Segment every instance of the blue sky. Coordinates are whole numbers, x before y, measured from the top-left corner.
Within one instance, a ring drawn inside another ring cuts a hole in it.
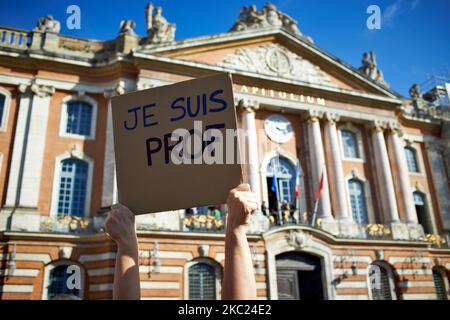
[[[311,36],[317,45],[354,66],[359,67],[363,51],[376,50],[378,63],[391,87],[407,97],[409,88],[414,83],[423,83],[431,74],[450,75],[450,0],[320,0],[272,0],[278,9],[290,15],[298,21],[300,30],[305,34]],[[29,29],[35,27],[38,18],[49,13],[62,22],[62,34],[97,39],[112,39],[116,37],[121,19],[133,19],[137,22],[136,33],[145,35],[145,25],[144,10],[147,0],[109,1],[67,0],[52,0],[42,1],[19,0],[3,2],[0,12],[0,25]],[[169,21],[177,24],[176,40],[228,31],[237,17],[241,7],[254,2],[259,10],[266,1],[262,0],[229,0],[225,1],[203,0],[153,0],[154,5],[163,6],[163,14]],[[67,30],[65,22],[68,16],[65,9],[72,4],[77,4],[81,9],[81,30]],[[366,26],[367,6],[375,4],[381,8],[381,30],[368,30]]]

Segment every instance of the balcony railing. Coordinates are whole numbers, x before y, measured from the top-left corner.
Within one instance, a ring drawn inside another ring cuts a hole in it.
[[[88,234],[100,232],[104,232],[104,217],[99,216],[95,217],[62,216],[46,216],[41,217],[40,230],[42,232],[60,233],[83,234]]]
[[[11,28],[0,27],[0,46],[3,47],[13,48],[20,49],[26,49],[29,44],[31,40],[30,32],[23,30]]]
[[[210,215],[192,215],[182,218],[182,231],[201,232],[224,232],[225,226],[225,218],[218,218],[214,216]]]
[[[285,226],[307,226],[315,228],[331,233],[336,237],[343,239],[388,240],[395,240],[392,235],[392,231],[389,226],[382,224],[348,224],[334,221],[333,232],[330,231],[330,226],[319,218],[315,219],[309,214],[304,213],[301,217],[295,212],[286,211],[274,212],[268,216],[262,216],[262,220],[267,221],[264,232],[268,229],[279,228]],[[40,231],[44,232],[68,234],[91,234],[104,232],[104,214],[92,217],[64,216],[41,216]],[[158,223],[142,224],[137,225],[137,230],[154,231],[197,232],[204,233],[224,233],[226,224],[226,215],[191,214],[183,217],[179,217],[179,223],[176,222],[172,225],[178,225],[178,227],[166,228],[162,228]],[[426,234],[425,236],[413,241],[422,241],[427,243],[434,248],[450,248],[448,240],[436,234]]]

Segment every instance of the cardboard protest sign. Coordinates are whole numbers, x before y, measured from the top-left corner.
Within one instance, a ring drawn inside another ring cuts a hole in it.
[[[182,209],[199,206],[225,203],[229,190],[238,185],[242,179],[239,149],[235,133],[237,128],[231,77],[228,73],[212,76],[130,93],[118,96],[112,98],[113,131],[119,201],[128,207],[136,214]]]

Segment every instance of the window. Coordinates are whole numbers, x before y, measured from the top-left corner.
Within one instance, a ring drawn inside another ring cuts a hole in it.
[[[7,115],[5,114],[6,108],[6,96],[2,94],[0,94],[0,127],[3,127],[4,119],[5,119]]]
[[[351,209],[354,222],[361,224],[368,224],[367,209],[365,199],[364,185],[361,181],[354,179],[348,180],[348,187],[350,199]]]
[[[295,186],[297,170],[295,168],[287,158],[283,157],[273,157],[267,166],[267,178],[266,176],[268,190],[269,210],[277,208],[276,202],[282,203],[285,202],[290,204],[295,202]],[[276,185],[274,180],[276,175]]]
[[[359,149],[358,150],[357,138],[356,134],[351,131],[347,130],[342,130],[341,133],[343,146],[344,156],[346,158],[360,158]]]
[[[439,267],[433,267],[432,271],[433,275],[433,278],[436,292],[436,296],[438,300],[448,300],[448,299],[445,280],[445,274],[443,270],[442,269],[441,271]]]
[[[66,159],[61,162],[61,169],[59,186],[58,205],[58,214],[65,216],[67,215],[72,216],[84,216],[86,212],[87,181],[88,177],[88,164],[83,161],[75,159]]]
[[[370,266],[369,271],[370,288],[373,300],[391,300],[393,299],[391,283],[391,270],[389,270],[387,266],[385,266],[380,263],[375,262]]]
[[[216,300],[216,276],[215,272],[214,267],[206,263],[199,262],[189,267],[188,275],[189,285],[189,299],[194,300]]]
[[[92,136],[92,125],[93,107],[89,104],[85,102],[79,101],[71,101],[67,103],[66,116],[67,116],[66,123],[66,134],[73,134],[85,136]]]
[[[71,295],[75,296],[80,297],[80,290],[75,288],[70,290],[67,284],[68,284],[68,278],[73,274],[67,271],[69,265],[60,265],[55,267],[50,271],[49,278],[49,284],[47,290],[47,299],[52,299],[60,295]]]
[[[278,180],[279,184],[280,198],[288,203],[292,203],[294,199],[293,199],[291,191],[291,188],[290,183],[291,185],[290,179],[280,179]]]
[[[405,147],[405,154],[408,168],[409,172],[419,172],[419,170],[417,160],[416,152],[413,148],[409,147]]]
[[[428,234],[433,233],[432,230],[430,219],[427,208],[425,194],[421,193],[423,192],[416,191],[414,192],[413,193],[413,198],[419,224],[421,224],[423,228],[425,233]]]

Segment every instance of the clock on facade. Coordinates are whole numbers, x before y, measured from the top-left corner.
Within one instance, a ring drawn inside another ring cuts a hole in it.
[[[284,143],[290,140],[293,134],[292,126],[288,119],[280,115],[271,115],[265,120],[264,127],[266,133],[269,138],[273,141],[279,143]]]

